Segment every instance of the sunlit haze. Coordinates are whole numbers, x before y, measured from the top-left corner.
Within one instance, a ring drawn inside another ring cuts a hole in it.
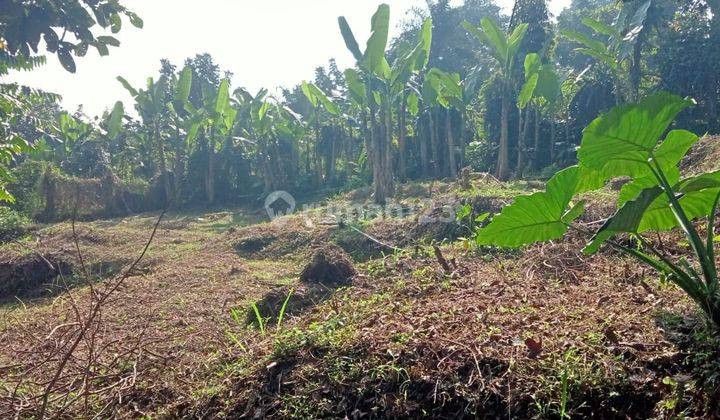
[[[141,30],[135,29],[127,21],[118,36],[122,46],[112,49],[109,56],[101,57],[92,49],[85,58],[78,58],[78,72],[73,75],[63,70],[55,56],[49,56],[47,65],[38,71],[10,74],[10,81],[61,94],[65,108],[73,110],[82,104],[88,115],[100,114],[120,97],[128,106],[130,98],[115,78],[120,74],[137,86],[143,85],[146,78],[158,74],[160,58],[167,58],[179,66],[186,58],[202,52],[209,52],[221,68],[233,72],[233,85],[246,87],[253,91],[263,87],[291,86],[305,79],[311,79],[315,68],[334,57],[341,68],[352,66],[353,58],[347,51],[337,28],[337,17],[343,15],[347,17],[358,38],[364,40],[368,37],[371,15],[382,1],[338,0],[205,0],[201,2],[186,0],[125,0],[124,4],[143,18],[146,26]],[[395,35],[399,24],[413,7],[427,8],[424,0],[385,0],[391,6],[391,35]],[[569,4],[569,0],[552,0],[550,10],[554,15]],[[497,3],[507,11],[512,5],[511,0],[502,0]]]

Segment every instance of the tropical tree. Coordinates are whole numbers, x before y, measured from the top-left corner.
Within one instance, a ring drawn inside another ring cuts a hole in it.
[[[406,155],[407,149],[406,141],[407,137],[407,110],[409,97],[413,92],[411,81],[413,77],[423,72],[428,64],[432,45],[432,32],[433,24],[430,18],[424,20],[418,34],[417,45],[402,52],[394,62],[389,75],[389,79],[384,82],[389,85],[390,101],[397,108],[398,122],[399,175],[400,181],[405,181],[407,177],[407,159]],[[417,99],[416,95],[411,101]]]
[[[517,173],[520,177],[524,169],[527,136],[531,115],[526,115],[523,121],[523,111],[530,106],[534,112],[535,127],[534,132],[534,163],[539,164],[541,151],[540,118],[540,113],[551,114],[561,92],[558,77],[552,64],[543,64],[539,54],[535,53],[525,55],[524,72],[525,82],[518,97],[519,121]],[[553,138],[550,142],[550,148],[552,149]]]
[[[143,21],[139,17],[116,1],[70,0],[46,0],[41,2],[12,0],[3,2],[0,17],[0,61],[10,62],[16,65],[32,62],[40,48],[41,39],[45,41],[45,48],[48,52],[56,55],[64,68],[73,74],[77,68],[73,56],[84,56],[90,46],[94,47],[102,57],[109,54],[109,47],[116,47],[121,44],[114,36],[102,35],[93,32],[97,24],[104,29],[109,29],[113,35],[122,29],[122,16],[126,16],[132,25],[142,29]]]
[[[321,129],[323,113],[323,109],[329,114],[331,119],[340,115],[341,111],[340,107],[336,104],[319,88],[314,84],[303,81],[301,87],[303,93],[312,106],[313,112],[310,119],[315,131],[315,145],[314,149],[315,153],[316,182],[318,187],[322,179],[322,166],[320,154]],[[332,139],[328,149],[328,156],[326,160],[326,181],[331,182],[334,176],[334,166],[335,144],[338,139]]]
[[[193,82],[193,73],[191,67],[187,66],[177,76],[173,75],[169,83],[172,88],[172,100],[165,103],[168,111],[168,124],[173,137],[174,147],[173,180],[174,203],[179,206],[182,195],[183,180],[186,170],[186,158],[192,144],[198,134],[201,122],[201,117],[198,112],[189,101],[189,97]]]
[[[340,29],[346,45],[356,60],[360,75],[365,86],[369,111],[371,143],[372,152],[369,154],[372,160],[374,192],[374,198],[377,203],[384,204],[387,198],[393,195],[393,171],[392,144],[391,140],[392,132],[389,128],[391,110],[387,86],[381,78],[389,79],[391,75],[391,70],[385,56],[388,39],[390,10],[388,5],[381,4],[371,19],[371,35],[367,42],[365,52],[361,51],[358,43],[345,17],[338,17]]]
[[[232,105],[230,100],[229,85],[229,80],[226,78],[221,81],[219,86],[215,92],[210,85],[205,85],[204,93],[205,97],[204,110],[204,120],[202,124],[205,132],[207,159],[207,166],[205,190],[208,205],[214,205],[216,197],[215,190],[217,160],[216,156],[224,144],[230,141],[233,134],[238,112]]]
[[[620,104],[629,99],[633,100],[637,99],[640,75],[632,76],[629,72],[631,63],[633,63],[634,72],[639,72],[639,49],[637,49],[638,37],[643,31],[646,19],[652,0],[646,0],[638,4],[623,4],[613,24],[609,25],[588,17],[582,19],[582,23],[593,31],[601,40],[591,38],[579,32],[568,30],[562,30],[562,35],[569,39],[582,45],[582,47],[576,48],[575,51],[593,58],[607,66],[611,73],[615,87],[616,104]],[[625,97],[628,92],[630,97]]]
[[[479,28],[467,22],[463,23],[464,28],[480,40],[484,45],[490,49],[497,63],[497,70],[501,83],[501,104],[500,141],[496,171],[497,178],[504,180],[510,177],[510,164],[509,125],[510,106],[514,90],[513,71],[516,60],[516,55],[528,27],[526,23],[518,24],[509,36],[504,33],[495,22],[488,18],[483,18]]]
[[[126,89],[136,101],[135,107],[142,120],[145,133],[145,139],[152,143],[158,160],[159,179],[162,183],[166,204],[174,203],[174,194],[168,166],[168,157],[166,141],[166,131],[168,120],[168,104],[173,100],[168,94],[168,86],[169,82],[167,76],[161,76],[156,83],[153,78],[147,78],[146,90],[133,88],[125,78],[118,76],[118,80]]]

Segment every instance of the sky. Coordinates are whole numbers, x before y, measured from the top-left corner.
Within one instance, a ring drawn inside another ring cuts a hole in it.
[[[8,75],[5,80],[60,94],[64,108],[73,111],[82,103],[85,113],[91,116],[100,114],[121,99],[130,110],[134,101],[115,78],[122,75],[134,86],[143,87],[148,76],[157,76],[160,58],[167,58],[180,67],[186,58],[202,52],[209,52],[221,69],[233,72],[233,85],[246,87],[254,92],[263,87],[275,90],[279,86],[291,86],[313,78],[315,68],[335,57],[341,69],[352,66],[354,61],[344,44],[337,26],[337,16],[346,16],[361,46],[370,34],[370,18],[380,3],[390,4],[392,36],[397,34],[399,25],[412,7],[426,8],[426,0],[202,0],[123,0],[123,4],[144,19],[144,29],[135,29],[125,19],[122,31],[115,36],[121,41],[120,47],[110,49],[110,56],[100,57],[92,47],[85,57],[76,58],[78,71],[72,75],[63,69],[54,55],[49,55],[47,65],[30,72],[18,72]],[[568,4],[570,0],[550,0],[550,12],[556,15]],[[498,4],[509,12],[513,0],[498,0]]]

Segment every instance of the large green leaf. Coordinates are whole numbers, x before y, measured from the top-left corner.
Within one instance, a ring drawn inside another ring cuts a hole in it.
[[[338,105],[328,98],[326,94],[320,89],[315,85],[311,83],[303,82],[301,85],[301,89],[305,95],[314,107],[317,107],[320,103],[331,115],[339,115],[341,111]]]
[[[413,92],[407,96],[407,109],[411,116],[416,116],[419,112],[419,97]]]
[[[496,54],[500,59],[501,63],[507,63],[509,55],[508,48],[508,41],[505,34],[493,19],[485,17],[481,19],[481,27],[485,37],[480,39],[489,43],[489,47],[493,48]]]
[[[517,53],[527,31],[529,26],[527,23],[518,24],[508,38],[507,44],[508,46],[506,66],[509,69],[512,65],[514,58]]]
[[[121,83],[130,94],[134,97],[138,96],[138,91],[134,88],[132,86],[125,78],[121,76],[117,76],[117,80]]]
[[[581,33],[575,31],[569,30],[562,30],[561,33],[564,37],[581,44],[588,49],[593,51],[599,54],[608,54],[607,48],[602,42],[592,39]]]
[[[318,99],[310,87],[310,83],[303,81],[301,84],[301,90],[313,107],[317,107],[318,105]]]
[[[533,97],[536,87],[537,87],[539,75],[536,73],[529,76],[529,77],[524,84],[518,96],[518,106],[520,109],[524,109]]]
[[[177,104],[183,104],[188,101],[192,85],[192,77],[193,79],[192,69],[187,65],[181,72],[178,80],[174,95],[174,99]]]
[[[430,56],[430,52],[432,44],[432,36],[433,22],[431,18],[427,18],[424,22],[419,33],[417,49],[418,51],[415,63],[415,71],[419,71],[427,66]]]
[[[380,67],[385,56],[385,50],[387,46],[389,30],[390,7],[386,4],[381,4],[372,18],[371,26],[372,32],[370,37],[367,42],[367,46],[363,58],[363,65],[367,71],[374,72]]]
[[[220,84],[218,88],[217,94],[215,102],[215,112],[218,114],[222,114],[227,107],[227,103],[229,102],[229,82],[227,79],[223,79]]]
[[[116,137],[120,131],[122,124],[122,119],[124,116],[124,109],[122,101],[117,101],[115,104],[111,113],[109,116],[107,124],[107,129],[108,137],[112,139]]]
[[[600,34],[612,37],[619,37],[620,33],[614,28],[601,22],[591,18],[587,17],[581,20],[582,23],[592,29],[596,32]]]
[[[567,223],[580,216],[580,211],[568,212],[566,211],[577,188],[581,173],[580,168],[576,167],[571,167],[557,173],[548,183],[546,191],[535,193],[531,195],[517,197],[511,205],[505,207],[492,221],[489,225],[479,231],[476,242],[481,245],[492,245],[508,247],[517,247],[527,244],[561,238],[568,229]]]
[[[678,202],[689,219],[693,220],[707,216],[711,212],[714,201],[720,190],[720,172],[713,172],[682,180],[673,188],[679,195]],[[648,208],[638,229],[639,232],[650,231],[663,231],[672,229],[680,226],[670,206],[669,199],[665,194],[655,200]]]
[[[609,219],[605,223],[595,234],[588,245],[582,250],[588,254],[596,252],[602,244],[606,240],[619,233],[635,233],[639,231],[639,227],[645,213],[648,208],[654,200],[663,194],[662,188],[656,186],[642,191],[636,199],[627,202]]]
[[[525,56],[524,64],[525,80],[529,79],[532,75],[536,74],[541,70],[542,64],[540,56],[536,53],[530,53]]]
[[[359,73],[354,69],[349,68],[344,71],[345,78],[351,98],[355,101],[357,105],[362,106],[367,102],[366,88],[361,78]]]
[[[547,64],[542,66],[538,74],[538,81],[535,94],[536,97],[542,98],[549,104],[553,104],[558,98],[561,92],[560,83],[557,74],[550,64]]]
[[[607,177],[620,176],[643,176],[649,173],[648,159],[657,145],[660,138],[667,129],[677,114],[693,102],[671,94],[661,92],[652,95],[635,104],[629,104],[616,107],[593,121],[583,132],[583,137],[578,153],[580,164],[589,168],[602,171]],[[674,156],[674,152],[667,151],[667,157]]]
[[[340,30],[347,48],[348,48],[355,58],[358,63],[362,60],[363,56],[362,52],[360,50],[359,45],[345,17],[340,16],[338,19]]]
[[[655,160],[659,163],[662,168],[668,168],[673,167],[682,160],[692,145],[698,141],[699,137],[693,133],[686,130],[673,130],[668,133],[665,139],[656,149],[653,153]]]
[[[636,199],[642,191],[659,185],[657,178],[652,174],[645,176],[636,178],[621,187],[618,197],[618,207],[622,207],[626,202]],[[676,167],[672,167],[665,170],[665,174],[668,180],[671,185],[678,182],[680,178],[680,170]]]

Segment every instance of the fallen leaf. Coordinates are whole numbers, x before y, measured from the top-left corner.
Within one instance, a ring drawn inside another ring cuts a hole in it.
[[[535,356],[541,353],[543,348],[542,343],[542,341],[539,342],[534,340],[533,338],[526,338],[524,343],[530,351],[531,355],[531,356]]]

